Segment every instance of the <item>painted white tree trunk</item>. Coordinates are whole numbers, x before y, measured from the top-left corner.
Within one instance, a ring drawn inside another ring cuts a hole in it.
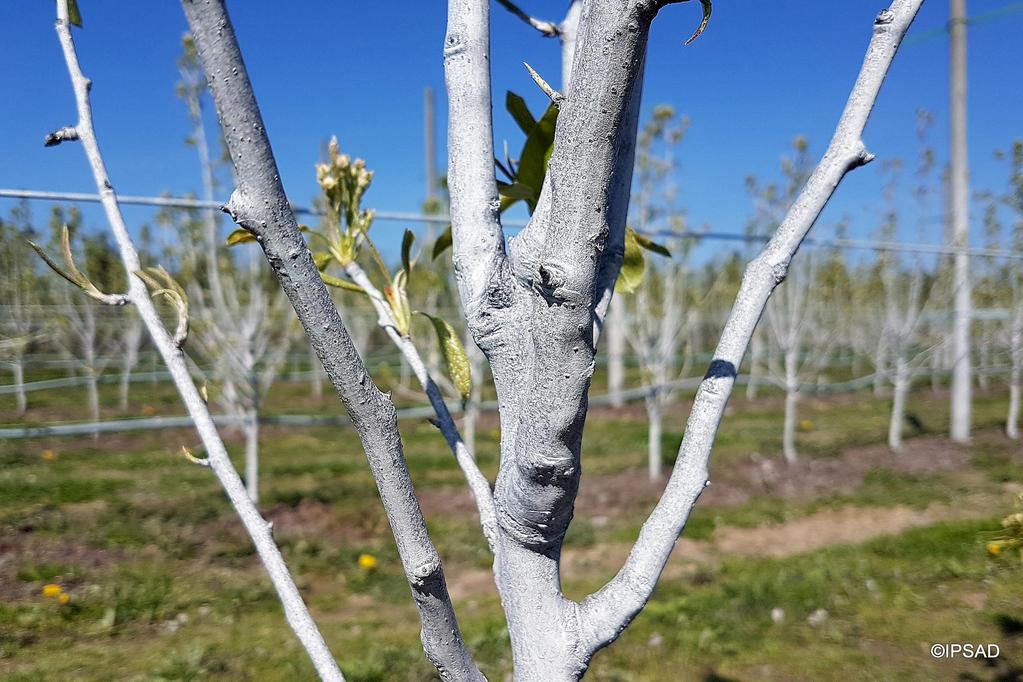
[[[244,436],[244,459],[246,491],[251,501],[258,504],[259,500],[259,428],[258,415],[255,409],[245,411]]]
[[[875,347],[873,387],[873,393],[875,397],[880,397],[883,395],[887,370],[887,360],[888,352],[887,335],[882,333]]]
[[[619,297],[615,297],[611,301],[605,321],[605,336],[607,343],[607,360],[608,392],[610,396],[612,407],[619,408],[623,406],[622,392],[625,386],[625,372],[624,361],[626,341],[625,336],[625,317],[622,308],[624,301]]]
[[[95,422],[99,420],[100,416],[100,401],[98,387],[98,379],[95,370],[90,366],[84,367],[84,375],[86,379],[86,388],[90,419]]]
[[[469,452],[475,457],[476,449],[476,434],[480,411],[484,381],[485,367],[485,357],[468,334],[463,344],[470,362],[470,370],[472,377],[472,381],[470,393],[463,415],[461,432],[463,441]]]
[[[746,392],[746,397],[749,401],[757,399],[760,381],[763,368],[764,341],[762,332],[754,332],[751,342],[750,359],[750,367]]]
[[[901,452],[903,445],[903,425],[905,417],[906,401],[910,385],[910,375],[909,366],[904,354],[900,351],[896,353],[895,364],[895,372],[893,386],[893,397],[888,436],[888,446],[894,452]]]
[[[1014,440],[1020,439],[1020,429],[1019,425],[1021,406],[1021,377],[1023,377],[1023,303],[1019,303],[1017,308],[1010,336],[1011,368],[1010,366],[1009,386],[1010,396],[1007,414],[1006,429],[1007,436]]]
[[[131,375],[138,361],[139,349],[142,337],[143,329],[141,322],[132,321],[132,327],[125,330],[124,343],[122,349],[122,353],[119,392],[119,405],[121,410],[126,410],[129,405]]]
[[[796,446],[796,433],[798,417],[797,411],[799,396],[798,370],[799,350],[797,344],[793,344],[785,353],[784,361],[785,365],[785,388],[786,392],[784,406],[783,453],[787,462],[794,463],[798,461],[798,454]]]
[[[662,453],[663,411],[659,395],[654,394],[645,400],[648,423],[648,474],[651,482],[660,480],[662,473]]]
[[[992,347],[991,331],[986,324],[980,324],[980,341],[978,351],[978,362],[979,366],[976,370],[978,387],[982,392],[987,393],[990,389],[990,381],[989,370],[991,365]]]
[[[16,410],[18,416],[24,415],[27,410],[27,396],[24,385],[24,369],[22,357],[17,357],[11,364],[14,384],[15,386]]]

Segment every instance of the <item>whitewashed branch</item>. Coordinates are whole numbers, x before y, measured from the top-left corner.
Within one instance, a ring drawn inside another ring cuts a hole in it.
[[[560,29],[558,25],[551,22],[538,19],[528,14],[509,0],[497,0],[499,4],[515,16],[538,31],[545,37],[558,37],[560,34]]]
[[[251,502],[219,436],[207,407],[189,375],[183,354],[165,328],[143,282],[133,274],[141,269],[138,255],[126,227],[95,136],[89,97],[90,81],[82,74],[71,33],[66,0],[56,0],[57,15],[56,28],[74,91],[79,120],[75,129],[88,159],[104,210],[117,244],[129,281],[128,298],[136,307],[156,347],[165,362],[206,450],[209,464],[252,540],[283,606],[288,621],[323,680],[343,682],[343,675],[310,615],[274,541],[270,526]]]
[[[222,0],[182,0],[182,4],[218,115],[235,171],[237,186],[225,208],[236,222],[255,236],[273,271],[292,304],[310,342],[359,434],[396,542],[404,570],[419,611],[422,628],[421,638],[427,655],[444,680],[483,680],[461,637],[438,554],[430,538],[407,467],[393,403],[375,386],[322,280],[288,202],[233,27]]]
[[[885,77],[902,40],[924,0],[897,0],[877,16],[863,65],[825,155],[768,245],[747,267],[742,284],[707,373],[697,392],[673,472],[664,494],[642,528],[638,539],[622,569],[603,589],[587,598],[582,605],[582,619],[588,634],[590,647],[599,648],[615,640],[648,600],[699,495],[708,483],[708,463],[713,442],[736,378],[736,373],[773,289],[784,279],[789,263],[845,174],[873,159],[864,146],[862,134]]]
[[[499,217],[500,200],[497,189],[494,165],[489,32],[489,0],[451,0],[448,4],[448,20],[444,48],[444,66],[449,108],[448,145],[448,183],[451,200],[450,208],[453,239],[452,256],[460,293],[470,327],[477,342],[494,331],[492,318],[481,318],[481,309],[493,298],[507,298],[509,285],[505,271],[504,238]]]

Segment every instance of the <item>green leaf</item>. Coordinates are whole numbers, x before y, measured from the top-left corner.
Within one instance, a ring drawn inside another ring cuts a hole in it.
[[[616,291],[625,294],[630,294],[636,291],[642,282],[645,268],[645,259],[642,248],[638,242],[636,232],[630,227],[626,227],[624,256],[616,286]]]
[[[459,392],[463,402],[468,399],[472,385],[471,369],[467,354],[454,328],[442,318],[436,317],[420,311],[415,311],[431,321],[438,338],[448,375]]]
[[[321,272],[320,276],[322,280],[326,285],[362,294],[366,294],[365,290],[352,282],[331,276]]]
[[[318,270],[322,272],[327,268],[334,259],[330,253],[324,252],[313,252],[312,256]]]
[[[77,0],[67,0],[67,6],[69,18],[69,22],[73,25],[79,28],[83,27],[82,17],[78,5]]]
[[[229,234],[225,243],[229,246],[234,246],[238,244],[256,241],[256,237],[247,230],[243,228],[238,228]]]
[[[432,254],[432,260],[434,260],[445,251],[452,246],[453,241],[452,228],[449,224],[434,243]]]
[[[523,98],[517,94],[507,90],[506,97],[506,109],[515,121],[524,134],[528,136],[536,124],[536,121]]]
[[[402,265],[406,273],[410,274],[412,265],[411,263],[410,256],[411,248],[414,242],[415,236],[411,230],[406,229],[403,236],[401,251],[401,255]]]
[[[525,198],[530,214],[534,211],[540,195],[549,160],[553,150],[558,108],[551,104],[541,118],[528,135],[520,156],[515,183],[529,190],[529,196]],[[518,201],[513,197],[508,197],[513,199],[509,206]]]
[[[672,257],[671,252],[664,246],[654,242],[645,236],[634,231],[632,232],[639,246],[647,250],[668,258]]]
[[[499,181],[497,183],[499,192],[502,197],[506,197],[517,200],[528,200],[534,197],[533,189],[518,182],[510,184]]]

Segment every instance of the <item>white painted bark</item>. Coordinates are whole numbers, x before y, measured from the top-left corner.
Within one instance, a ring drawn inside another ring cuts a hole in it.
[[[953,244],[958,250],[954,257],[954,318],[952,336],[954,361],[951,388],[951,412],[950,437],[961,444],[969,442],[971,427],[972,371],[970,332],[971,328],[972,303],[969,267],[969,194],[967,139],[966,0],[950,0],[951,17],[949,22],[950,44],[950,202]]]
[[[562,49],[562,94],[570,97],[570,90],[571,76],[575,54],[579,23],[583,5],[582,0],[570,0],[570,4],[565,16],[561,23],[559,35]]]
[[[182,3],[221,123],[235,171],[237,185],[226,208],[236,222],[255,235],[273,271],[292,304],[312,346],[353,421],[372,469],[404,570],[419,611],[424,650],[444,680],[478,680],[484,679],[464,644],[448,593],[440,559],[427,531],[406,464],[393,403],[373,384],[313,261],[286,196],[234,31],[222,0],[183,0]],[[485,155],[493,178],[492,142]]]
[[[895,369],[893,381],[893,399],[888,432],[888,448],[897,453],[903,449],[903,425],[905,417],[906,399],[910,386],[910,374],[909,365],[903,353],[898,353],[895,358]]]
[[[784,364],[785,378],[784,382],[785,392],[783,432],[783,454],[786,461],[791,464],[797,462],[799,458],[796,446],[796,429],[798,420],[797,409],[799,398],[799,380],[798,371],[800,346],[795,342],[785,351]]]
[[[746,390],[746,399],[755,401],[758,395],[760,380],[763,370],[763,364],[764,346],[763,333],[755,331],[751,339],[750,358],[750,366],[748,380]]]
[[[1006,432],[1008,437],[1014,440],[1020,440],[1020,429],[1019,425],[1021,408],[1021,379],[1023,379],[1023,292],[1016,291],[1017,299],[1010,336],[1010,367],[1009,386],[1010,396],[1006,424]]]
[[[461,433],[465,444],[470,453],[475,457],[476,449],[476,435],[483,394],[484,376],[486,371],[485,358],[476,346],[470,335],[467,334],[463,344],[469,359],[471,375],[473,379],[470,394],[463,413]]]
[[[610,397],[612,407],[620,408],[625,404],[621,394],[625,387],[625,327],[626,323],[622,308],[624,304],[620,298],[615,298],[610,304],[605,322],[605,327],[607,343],[607,369],[608,393]]]
[[[129,274],[128,298],[137,309],[155,346],[165,363],[202,440],[209,464],[252,540],[283,606],[287,621],[304,647],[321,679],[333,682],[343,682],[344,678],[312,619],[273,539],[271,528],[248,498],[243,485],[227,454],[207,407],[189,374],[183,353],[165,328],[145,286],[139,278]],[[136,273],[141,267],[137,252],[131,240],[100,152],[93,127],[89,96],[90,82],[81,72],[69,24],[66,0],[56,0],[57,18],[56,29],[63,51],[75,97],[78,119],[75,129],[88,159],[105,214],[115,238],[126,273]]]
[[[128,322],[122,333],[121,360],[119,394],[119,402],[121,410],[127,410],[129,406],[131,375],[137,363],[144,330],[141,320],[133,316],[130,322]]]
[[[888,358],[889,354],[888,343],[888,336],[885,329],[878,336],[875,344],[874,359],[873,395],[876,399],[884,395],[886,381],[888,374]]]
[[[259,504],[259,427],[258,416],[255,409],[248,409],[244,415],[245,419],[243,428],[244,440],[244,458],[246,490],[250,500],[255,504]]]
[[[662,457],[661,442],[663,431],[663,413],[659,398],[656,393],[645,401],[648,421],[648,476],[651,482],[660,480],[662,471]]]
[[[24,386],[24,366],[22,358],[19,357],[11,362],[13,379],[16,390],[15,394],[16,398],[16,415],[21,416],[27,412],[27,395]]]

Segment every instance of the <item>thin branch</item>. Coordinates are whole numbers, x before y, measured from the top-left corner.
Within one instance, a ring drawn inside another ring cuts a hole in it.
[[[65,127],[48,134],[44,139],[44,146],[49,147],[56,146],[64,142],[71,141],[77,141],[79,138],[79,134],[76,128],[72,127]]]
[[[701,491],[708,485],[707,468],[713,442],[736,378],[737,370],[773,289],[784,279],[790,262],[845,174],[873,159],[863,145],[862,134],[885,77],[900,44],[924,0],[895,0],[890,8],[881,12],[874,23],[873,34],[860,72],[827,151],[768,245],[748,266],[738,294],[711,363],[697,393],[674,469],[663,496],[642,528],[639,538],[622,569],[603,589],[587,598],[582,605],[583,619],[594,649],[611,643],[645,605]]]
[[[233,466],[204,400],[189,375],[184,356],[166,330],[142,280],[129,275],[129,298],[136,307],[156,347],[164,360],[208,454],[207,460],[252,540],[283,606],[287,620],[308,654],[321,678],[333,682],[343,682],[343,676],[307,609],[274,541],[268,525],[246,494],[244,485]],[[57,19],[56,29],[63,51],[75,97],[79,119],[77,129],[126,271],[132,274],[141,270],[138,254],[129,235],[99,149],[93,127],[88,81],[82,73],[71,33],[66,0],[56,0]]]
[[[529,15],[509,0],[496,0],[500,5],[518,18],[537,30],[545,37],[559,37],[561,32],[559,26],[551,22],[537,19]]]
[[[352,261],[344,269],[353,282],[365,291],[378,316],[378,323],[405,358],[426,394],[437,417],[437,425],[444,436],[467,480],[469,488],[477,507],[481,525],[492,551],[495,551],[496,533],[496,517],[492,492],[489,483],[480,470],[474,458],[463,441],[456,424],[434,380],[427,369],[417,349],[410,339],[401,335],[385,298],[358,264]]]
[[[446,680],[484,680],[463,642],[447,589],[439,556],[430,538],[407,468],[393,403],[374,384],[320,276],[288,202],[233,27],[222,0],[195,1],[183,0],[182,4],[220,121],[236,174],[237,186],[225,208],[236,222],[256,236],[273,271],[292,304],[311,345],[353,421],[369,462],[393,533],[404,571],[419,610],[425,653]],[[486,163],[493,179],[492,152],[486,151]]]
[[[566,97],[554,89],[527,63],[523,62],[524,66],[531,77],[537,85],[551,100],[555,107],[559,107]]]

